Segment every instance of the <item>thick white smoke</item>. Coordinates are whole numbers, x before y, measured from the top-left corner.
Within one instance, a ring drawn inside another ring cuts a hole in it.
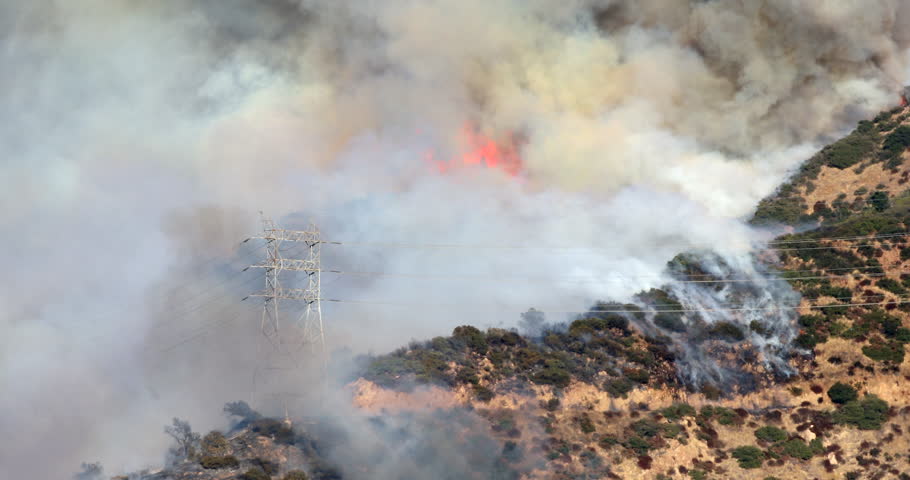
[[[325,247],[325,265],[339,269],[482,278],[419,279],[395,277],[324,278],[327,297],[428,305],[423,308],[341,304],[326,309],[332,345],[384,350],[409,339],[445,333],[457,324],[509,325],[530,305],[543,310],[584,310],[594,299],[626,299],[642,288],[661,285],[664,263],[682,250],[703,249],[743,256],[757,237],[739,221],[821,142],[849,127],[855,119],[889,105],[906,72],[910,9],[905,1],[825,2],[451,0],[325,1],[33,1],[0,0],[0,120],[0,193],[4,264],[8,269],[0,287],[0,432],[14,432],[18,440],[0,453],[0,477],[63,478],[84,460],[101,459],[111,472],[156,462],[167,438],[154,433],[174,415],[192,418],[198,428],[219,425],[219,404],[246,396],[257,314],[235,300],[258,287],[256,277],[234,277],[257,253],[250,244],[235,254],[236,242],[254,232],[259,208],[295,227],[296,218],[314,218],[330,239],[356,242],[473,244],[477,249]],[[466,124],[501,142],[515,138],[525,166],[516,179],[497,169],[459,168],[442,175],[424,157],[457,158],[464,152],[461,136]]]

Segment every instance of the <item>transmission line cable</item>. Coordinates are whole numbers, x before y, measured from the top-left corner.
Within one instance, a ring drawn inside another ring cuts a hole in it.
[[[563,313],[567,314],[576,313],[582,314],[593,313],[688,313],[713,312],[762,311],[812,309],[897,304],[910,303],[910,298],[900,297],[896,300],[886,302],[882,301],[878,302],[800,306],[741,307],[735,308],[652,309],[636,307],[636,309],[595,309],[573,310],[543,309],[534,308],[534,310],[543,313]],[[397,306],[408,308],[453,308],[466,306],[463,304],[423,304],[417,303],[338,299],[322,299],[326,302],[349,304],[378,305]],[[495,309],[501,311],[510,311],[515,309],[502,306],[498,307],[493,305],[483,308],[489,311]]]
[[[587,245],[517,245],[495,244],[459,244],[437,243],[387,242],[339,241],[325,240],[322,244],[342,246],[367,246],[389,248],[397,247],[404,248],[458,249],[493,249],[516,250],[600,250],[621,249],[625,247],[607,245],[603,246]],[[822,238],[811,240],[796,240],[792,243],[821,243],[831,241],[862,240],[871,240],[904,237],[910,235],[909,233],[876,236],[854,237],[838,237]],[[877,246],[874,244],[856,244],[842,247],[834,245],[815,247],[765,248],[760,250],[781,251],[801,251],[834,248],[855,248],[867,246]],[[785,245],[792,241],[767,242],[766,245]]]

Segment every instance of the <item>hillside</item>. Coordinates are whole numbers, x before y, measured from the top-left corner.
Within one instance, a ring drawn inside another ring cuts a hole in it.
[[[910,286],[910,250],[903,232],[910,230],[909,172],[906,149],[910,146],[910,109],[900,107],[860,123],[853,133],[818,152],[777,193],[759,205],[753,223],[789,225],[805,231],[776,238],[782,273],[800,295],[798,351],[789,358],[793,376],[763,370],[761,363],[738,351],[738,361],[753,370],[727,385],[687,385],[679,381],[672,355],[660,337],[644,335],[624,320],[635,313],[635,306],[609,306],[629,309],[629,315],[591,313],[565,327],[543,332],[538,341],[499,330],[483,332],[462,326],[448,338],[439,338],[373,360],[363,378],[373,384],[358,386],[364,397],[377,397],[376,388],[409,388],[413,381],[453,388],[458,399],[482,412],[526,411],[544,426],[543,432],[522,434],[520,444],[529,451],[541,453],[549,460],[548,474],[570,478],[583,472],[629,478],[907,478],[910,464],[903,432],[908,428],[910,371],[904,359],[905,344],[910,340],[910,304],[901,302]],[[715,337],[704,349],[743,338],[735,325],[713,324],[692,337]],[[659,290],[642,295],[657,298],[652,308],[673,310],[674,299]],[[670,314],[658,315],[655,323],[666,332],[682,328]],[[752,445],[762,450],[753,461],[743,460],[749,451]],[[388,403],[408,404],[401,397]]]
[[[526,314],[520,331],[459,326],[448,336],[411,344],[384,356],[360,358],[360,375],[347,386],[356,408],[371,418],[364,430],[380,438],[419,438],[427,431],[438,432],[468,465],[449,463],[429,444],[408,452],[429,461],[437,478],[844,479],[910,479],[910,367],[904,354],[910,338],[910,248],[906,232],[910,231],[910,108],[898,108],[861,122],[851,134],[816,153],[777,193],[759,204],[753,222],[791,231],[775,240],[767,274],[781,275],[801,296],[796,302],[794,350],[778,349],[786,364],[776,366],[766,360],[777,333],[760,319],[747,324],[681,318],[682,300],[665,288],[640,293],[635,305],[603,302],[568,324],[547,325],[533,309]],[[172,468],[143,478],[208,479],[294,479],[293,468],[307,470],[310,479],[365,478],[393,448],[373,446],[367,455],[352,448],[339,458],[340,439],[329,418],[291,431],[277,422],[248,414],[215,450],[205,446]],[[667,266],[677,279],[699,278],[705,290],[733,289],[733,297],[744,298],[757,293],[722,285],[730,279],[703,268],[689,255],[680,255]],[[711,358],[719,365],[717,375],[693,380],[680,374],[680,350],[673,338],[682,338],[698,355]],[[415,465],[375,478],[419,478],[430,467]]]

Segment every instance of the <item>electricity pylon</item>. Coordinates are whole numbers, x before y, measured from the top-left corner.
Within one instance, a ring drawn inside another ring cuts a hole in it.
[[[319,229],[314,225],[303,231],[279,229],[269,218],[262,216],[263,235],[254,237],[266,241],[266,262],[248,267],[265,269],[265,289],[249,296],[264,298],[260,329],[261,334],[258,351],[258,363],[253,375],[253,382],[250,401],[255,405],[259,384],[264,374],[269,373],[271,377],[279,377],[277,386],[268,387],[264,395],[280,398],[287,416],[288,397],[302,397],[304,392],[315,390],[305,388],[313,383],[304,378],[305,367],[314,367],[307,361],[319,357],[317,368],[325,375],[326,357],[324,332],[320,296],[321,267],[320,256],[321,239]],[[282,282],[289,279],[283,276],[282,272],[301,272],[306,275],[304,288],[285,288]],[[305,245],[307,249],[306,258],[301,259],[283,257],[289,250],[282,250],[282,245],[286,242]],[[304,308],[294,321],[288,322],[289,313],[280,308],[283,301],[303,303]],[[263,340],[273,347],[265,353],[262,348]]]

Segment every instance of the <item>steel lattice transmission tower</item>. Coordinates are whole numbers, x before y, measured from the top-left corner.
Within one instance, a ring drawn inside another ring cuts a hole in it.
[[[258,352],[259,360],[253,375],[251,403],[255,403],[257,394],[281,398],[286,413],[288,397],[300,397],[315,389],[309,388],[313,383],[306,378],[306,373],[320,372],[321,377],[325,376],[326,355],[320,291],[321,273],[320,247],[322,242],[318,228],[312,224],[305,231],[279,229],[274,222],[262,215],[263,231],[261,236],[250,237],[264,240],[266,244],[266,262],[246,268],[260,268],[265,270],[265,289],[249,296],[264,298],[260,329],[261,335]],[[281,274],[285,272],[297,272],[304,275],[302,288],[286,288],[283,282],[296,280]],[[284,256],[302,245],[306,247],[305,258],[290,258]],[[297,318],[291,322],[287,320],[292,315],[284,305],[289,302],[298,306],[292,316]],[[260,386],[269,380],[276,385],[264,387],[270,392],[259,392]],[[282,249],[285,243],[296,244],[290,249]],[[263,341],[270,345],[271,349],[263,351]],[[297,312],[302,303],[303,312]],[[318,359],[315,367],[312,361]]]

